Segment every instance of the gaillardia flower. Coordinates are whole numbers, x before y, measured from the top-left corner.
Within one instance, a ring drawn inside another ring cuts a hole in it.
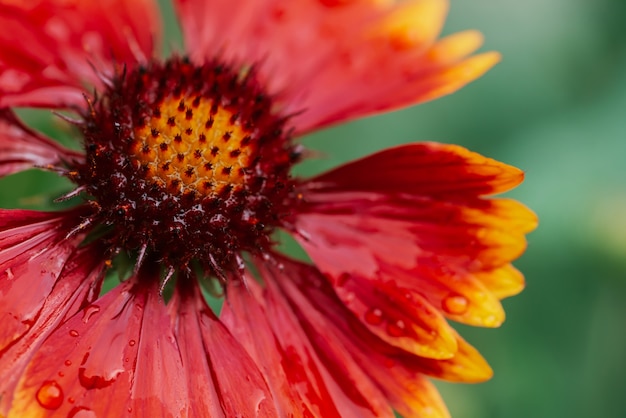
[[[339,122],[425,101],[453,91],[484,73],[499,59],[497,53],[470,55],[481,45],[481,35],[470,31],[437,40],[447,10],[446,0],[176,0],[175,5],[183,30],[186,52],[162,59],[153,52],[161,33],[156,6],[151,0],[0,0],[0,176],[35,167],[62,174],[77,186],[61,199],[77,203],[60,211],[0,210],[0,415],[8,417],[393,417],[394,409],[406,417],[445,417],[449,414],[428,377],[471,383],[489,378],[492,372],[481,356],[448,325],[447,319],[480,326],[498,326],[505,318],[499,300],[522,290],[523,278],[510,264],[525,248],[524,234],[535,226],[535,216],[516,201],[485,197],[509,190],[522,180],[522,171],[455,146],[425,142],[386,150],[309,179],[294,177],[290,170],[305,155],[297,137]],[[82,152],[68,149],[26,125],[13,109],[27,107],[54,109],[82,143]],[[132,272],[108,293],[100,291],[106,273],[124,257],[134,259]],[[291,234],[311,258],[305,262],[280,253],[276,245],[279,230]],[[218,314],[208,307],[204,293],[224,294],[224,306]]]

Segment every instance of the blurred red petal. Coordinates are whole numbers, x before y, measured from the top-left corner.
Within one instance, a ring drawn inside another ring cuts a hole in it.
[[[105,417],[124,416],[132,412],[154,417],[185,416],[187,405],[186,370],[183,366],[176,340],[170,328],[170,317],[155,285],[159,282],[153,278],[158,272],[146,272],[121,284],[94,303],[87,306],[54,331],[45,341],[30,362],[17,387],[9,417],[38,417],[71,416],[82,410],[84,415]]]
[[[176,0],[176,4],[181,20],[188,52],[198,62],[219,51],[226,61],[245,65],[258,64],[259,73],[271,92],[281,98],[287,114],[294,114],[292,121],[298,134],[333,123],[414,104],[451,92],[481,75],[498,61],[498,54],[491,53],[469,59],[464,58],[480,46],[482,39],[468,32],[435,44],[446,17],[448,2],[444,0],[419,0],[396,2],[370,0],[350,1],[324,1],[320,0],[252,2],[225,0]]]
[[[190,416],[259,417],[278,417],[271,393],[264,378],[258,368],[240,344],[219,321],[208,306],[195,284],[191,285],[193,289],[179,290],[170,304],[170,309],[175,320],[175,334],[178,339],[183,363],[188,371]]]
[[[0,177],[36,166],[59,165],[64,161],[78,161],[82,159],[82,154],[65,148],[57,143],[26,127],[10,110],[0,108]]]
[[[114,65],[134,64],[151,58],[154,50],[154,43],[160,36],[160,26],[156,4],[151,0],[126,1],[122,0],[81,1],[41,0],[22,2],[4,0],[0,6],[0,24],[4,30],[0,33],[0,107],[20,106],[63,107],[73,105],[84,106],[84,82],[97,86],[101,84],[97,71],[110,76]]]

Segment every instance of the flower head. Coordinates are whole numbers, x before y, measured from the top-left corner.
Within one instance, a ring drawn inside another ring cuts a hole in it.
[[[72,208],[53,212],[0,209],[0,415],[12,417],[207,416],[392,417],[394,409],[405,416],[446,417],[448,412],[427,376],[471,383],[489,378],[492,372],[481,356],[448,325],[447,319],[480,326],[498,326],[505,318],[499,300],[522,290],[523,278],[510,264],[525,248],[524,235],[535,227],[535,216],[517,201],[486,197],[506,191],[522,182],[522,171],[452,145],[419,142],[383,151],[312,178],[294,178],[290,169],[306,155],[297,138],[328,125],[429,100],[451,92],[484,73],[499,60],[496,52],[470,56],[482,43],[480,35],[470,31],[437,40],[448,6],[444,0],[385,1],[305,0],[287,1],[175,0],[184,34],[186,53],[162,58],[153,52],[161,31],[153,1],[102,0],[97,2],[41,0],[26,3],[1,0],[0,11],[0,176],[35,167],[59,173],[74,182],[76,188],[59,199],[77,202]],[[13,111],[24,106],[54,109],[81,144],[81,152],[69,149],[26,125]],[[104,277],[124,256],[133,258],[133,272],[107,293],[100,295]],[[276,250],[276,231],[290,232],[312,261],[296,260]],[[208,307],[202,289],[222,291],[226,303],[218,314]]]

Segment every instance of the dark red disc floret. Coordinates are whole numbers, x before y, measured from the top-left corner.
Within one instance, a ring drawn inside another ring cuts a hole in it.
[[[271,243],[271,233],[289,214],[297,200],[289,171],[299,156],[286,129],[286,119],[277,114],[273,100],[259,85],[253,70],[242,72],[216,62],[195,65],[184,59],[174,58],[163,63],[155,62],[118,74],[106,89],[93,99],[84,115],[85,162],[75,168],[74,180],[92,197],[98,210],[93,220],[108,226],[111,246],[131,250],[148,251],[172,268],[186,267],[193,260],[197,260],[210,272],[215,274],[236,268],[238,255],[244,252],[260,253],[267,250]]]

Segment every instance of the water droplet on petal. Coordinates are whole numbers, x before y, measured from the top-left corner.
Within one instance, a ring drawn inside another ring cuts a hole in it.
[[[70,336],[74,337],[78,337],[79,335],[78,331],[74,330],[70,330],[69,332]]]
[[[61,405],[63,401],[63,392],[59,384],[54,381],[45,381],[39,389],[36,394],[36,398],[41,406],[47,409],[58,409]]]
[[[111,370],[110,374],[106,376],[96,375],[89,376],[88,373],[84,367],[78,368],[78,373],[79,381],[82,386],[87,389],[94,389],[92,388],[100,389],[104,388],[112,384],[123,371],[122,369]]]
[[[386,329],[388,334],[393,337],[400,337],[404,335],[406,331],[406,326],[403,320],[396,320],[398,321],[388,323]]]
[[[383,314],[381,310],[377,308],[372,308],[365,313],[364,318],[365,322],[370,325],[375,325],[373,326],[380,325],[383,321]]]
[[[64,372],[60,371],[58,373],[59,377],[64,377]]]
[[[68,418],[97,418],[95,412],[86,407],[80,406],[76,407],[75,407],[68,413]]]
[[[495,315],[490,315],[483,319],[483,322],[484,326],[491,327],[495,327],[499,325],[501,323]]]
[[[84,309],[83,315],[82,319],[83,323],[87,323],[91,318],[92,316],[100,311],[100,307],[97,305],[90,305]]]
[[[67,401],[71,404],[73,404],[75,401],[76,400],[72,397],[68,397]]]
[[[347,292],[343,297],[345,304],[350,305],[356,298],[356,294],[355,296],[354,292]]]
[[[130,340],[129,343],[130,346],[134,346],[136,343],[136,341],[134,340]]]
[[[456,315],[461,315],[467,312],[469,306],[469,302],[467,298],[461,295],[456,294],[452,294],[444,298],[442,302],[442,307],[445,312]]]
[[[70,366],[72,365],[72,362],[69,360],[65,360],[64,364],[69,367]]]
[[[255,408],[255,416],[266,416],[267,410],[267,400],[265,394],[262,390],[258,390],[250,396],[250,401],[256,403]]]

